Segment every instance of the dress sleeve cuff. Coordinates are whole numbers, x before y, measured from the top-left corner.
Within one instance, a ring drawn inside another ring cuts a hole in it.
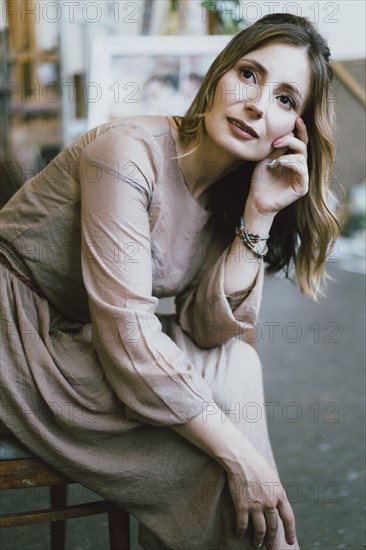
[[[248,314],[250,313],[254,314],[255,319],[258,314],[262,292],[264,273],[264,264],[263,260],[260,260],[259,270],[253,284],[247,289],[237,291],[229,295],[225,294],[226,298],[235,318],[240,321],[247,321]]]

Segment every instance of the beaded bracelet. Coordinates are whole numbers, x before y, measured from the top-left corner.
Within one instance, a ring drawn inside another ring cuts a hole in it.
[[[268,251],[268,247],[266,243],[262,251],[257,245],[260,241],[266,241],[270,236],[270,234],[263,236],[253,233],[245,228],[244,219],[242,215],[240,222],[240,226],[235,229],[235,232],[239,237],[242,243],[251,250],[256,255],[261,258],[265,256]]]

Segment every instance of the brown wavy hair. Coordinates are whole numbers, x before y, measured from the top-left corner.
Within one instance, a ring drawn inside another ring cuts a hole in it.
[[[312,68],[312,93],[302,117],[306,125],[309,137],[308,152],[309,190],[307,194],[277,213],[274,219],[268,244],[269,250],[265,258],[267,274],[284,270],[285,276],[291,280],[290,269],[293,264],[301,291],[317,301],[319,294],[324,296],[326,278],[331,278],[325,271],[325,263],[339,233],[340,228],[335,213],[337,202],[330,189],[331,177],[333,172],[335,149],[334,145],[335,119],[333,104],[331,98],[333,73],[330,63],[330,51],[326,42],[307,18],[288,14],[271,14],[262,18],[252,25],[236,34],[212,63],[193,102],[183,117],[173,117],[175,126],[182,142],[193,142],[195,147],[186,154],[191,154],[200,143],[205,131],[204,116],[212,107],[214,95],[219,79],[237,63],[242,56],[272,42],[289,44],[306,49]],[[244,186],[242,181],[250,181],[255,162],[246,162],[213,184],[210,206],[216,223],[220,225],[227,244],[231,242],[249,192],[249,186]]]

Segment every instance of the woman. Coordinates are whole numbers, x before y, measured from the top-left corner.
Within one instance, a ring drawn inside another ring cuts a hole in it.
[[[2,418],[5,424],[38,455],[79,482],[130,511],[140,522],[140,541],[145,549],[191,549],[298,548],[293,514],[280,482],[270,446],[265,419],[260,360],[253,348],[245,342],[245,331],[256,324],[262,289],[265,258],[269,273],[294,266],[302,290],[314,298],[321,291],[327,248],[336,238],[338,225],[327,204],[328,187],[327,174],[334,156],[331,131],[332,110],[327,95],[331,79],[328,46],[306,19],[290,15],[269,15],[235,36],[211,66],[192,105],[184,117],[128,117],[95,128],[68,145],[49,166],[23,186],[2,211],[1,257],[3,310]],[[158,316],[155,312],[159,297],[176,296],[176,315]],[[262,413],[254,423],[243,412],[248,403],[255,403]]]

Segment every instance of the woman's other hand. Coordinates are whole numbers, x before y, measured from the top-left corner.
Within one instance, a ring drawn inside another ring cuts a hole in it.
[[[252,447],[249,457],[247,447],[242,456],[231,464],[226,463],[229,487],[236,511],[237,534],[241,539],[246,535],[249,524],[251,523],[253,534],[253,546],[259,548],[261,544],[269,550],[276,549],[275,543],[278,526],[278,515],[282,521],[284,528],[286,541],[291,545],[296,542],[295,521],[294,514],[286,496],[285,491],[281,484],[277,474],[271,467],[261,454]]]
[[[305,124],[299,116],[296,120],[294,131],[272,142],[274,148],[270,155],[258,163],[254,170],[248,200],[258,211],[268,215],[273,215],[306,194],[308,190],[309,177],[307,163],[307,152],[308,136]]]
[[[283,524],[287,543],[291,545],[295,543],[296,538],[294,514],[281,484],[277,473],[270,465],[263,456],[230,420],[227,416],[224,423],[220,414],[210,414],[198,415],[183,425],[172,426],[173,430],[214,458],[225,469],[228,479],[228,486],[233,502],[236,513],[236,534],[240,537],[248,536],[247,531],[248,525],[253,532],[253,540],[254,546],[264,543],[267,550],[284,550],[275,546],[278,523],[280,519]],[[214,410],[220,410],[216,404],[210,403]]]

